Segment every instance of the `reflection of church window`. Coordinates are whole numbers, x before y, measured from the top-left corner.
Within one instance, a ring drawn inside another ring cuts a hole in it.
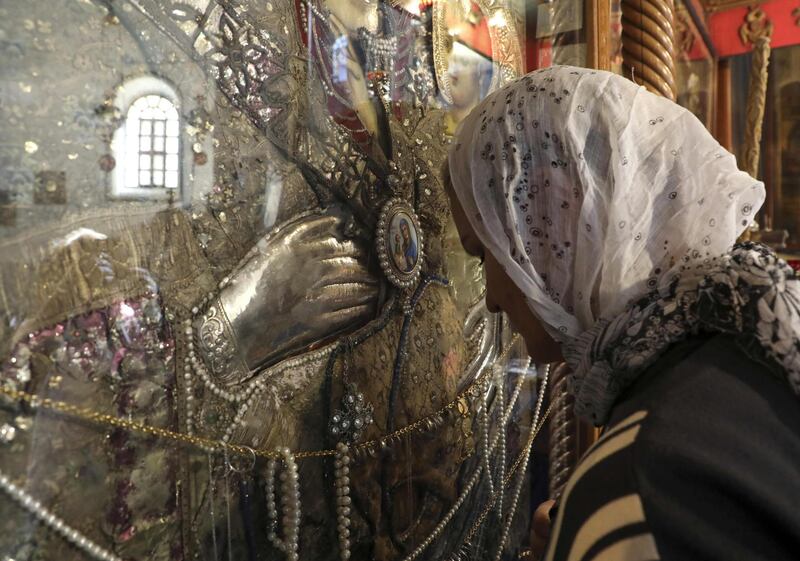
[[[114,171],[113,196],[120,197],[168,198],[180,189],[180,133],[181,127],[177,95],[171,86],[156,77],[144,76],[133,80],[121,86],[117,101],[124,118],[122,125],[114,135],[113,147],[117,166]]]
[[[331,74],[334,82],[341,83],[346,82],[348,75],[347,61],[348,59],[348,37],[344,35],[334,40],[332,47],[332,70]]]
[[[156,187],[177,188],[178,184],[179,117],[175,106],[166,98],[154,94],[138,98],[129,109],[126,120],[125,165],[125,187],[130,188],[147,188]]]

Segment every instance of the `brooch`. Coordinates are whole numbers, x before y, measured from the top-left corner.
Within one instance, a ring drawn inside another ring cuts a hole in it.
[[[383,206],[378,222],[376,237],[376,243],[381,267],[388,280],[397,287],[406,289],[412,287],[419,279],[423,258],[423,237],[418,218],[412,206],[400,199],[392,198]]]

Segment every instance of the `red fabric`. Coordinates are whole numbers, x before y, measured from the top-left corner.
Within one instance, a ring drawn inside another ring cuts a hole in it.
[[[526,42],[526,48],[525,67],[526,73],[539,69],[549,67],[552,63],[552,47],[549,39],[538,40],[536,39],[531,39]]]
[[[365,130],[362,122],[354,110],[340,102],[335,95],[327,95],[327,102],[328,111],[333,117],[335,121],[349,130],[354,141],[363,146],[368,145],[372,136]],[[317,19],[313,18],[317,36],[321,44],[311,48],[309,55],[311,59],[320,69],[323,74],[330,76],[332,72],[330,55],[335,37],[331,37],[324,24]],[[395,73],[402,76],[408,64],[410,41],[406,28],[412,15],[399,8],[394,9],[401,15],[398,19],[398,54]],[[314,37],[309,41],[308,24],[300,7],[304,0],[295,0],[296,20],[301,38],[307,47],[313,45]],[[391,92],[392,108],[398,118],[402,118],[400,102],[402,98],[402,81],[395,80],[395,89]],[[342,97],[346,99],[348,95],[344,87],[340,90],[338,84],[327,84],[332,88]]]
[[[787,261],[788,265],[794,269],[796,271],[800,272],[800,259],[790,259],[788,260]]]
[[[479,7],[473,3],[472,6],[472,11],[479,19],[477,25],[470,24],[459,26],[458,40],[477,52],[491,59],[492,57],[492,47],[487,18],[482,13]]]

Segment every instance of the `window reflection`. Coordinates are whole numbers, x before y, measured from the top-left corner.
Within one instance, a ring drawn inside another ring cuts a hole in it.
[[[138,98],[131,106],[126,117],[125,170],[125,188],[178,188],[178,146],[179,118],[175,106],[166,98],[154,94]]]
[[[333,81],[340,84],[346,83],[348,78],[348,70],[347,66],[348,56],[348,39],[347,35],[342,35],[334,40],[332,47],[332,69],[331,73]]]
[[[115,133],[113,144],[114,156],[119,165],[115,168],[111,195],[116,198],[162,198],[170,192],[177,192],[180,186],[180,138],[181,124],[177,95],[169,84],[153,75],[134,79],[120,87],[116,103],[124,117],[120,127]]]

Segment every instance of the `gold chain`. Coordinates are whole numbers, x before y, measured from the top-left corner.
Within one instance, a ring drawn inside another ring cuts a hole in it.
[[[34,408],[41,408],[102,426],[122,428],[131,432],[140,433],[193,446],[205,450],[221,450],[249,457],[254,456],[271,459],[280,459],[281,455],[275,451],[260,449],[255,450],[249,447],[182,433],[127,420],[61,401],[45,398],[29,393],[0,385],[0,393],[14,400],[26,402]],[[461,392],[453,400],[437,411],[422,417],[416,421],[382,437],[352,445],[350,450],[361,451],[384,446],[388,441],[395,440],[427,426],[430,422],[457,407],[459,403],[480,386],[492,368],[490,364]],[[293,456],[297,459],[332,457],[336,456],[336,450],[299,451]],[[503,361],[518,340],[519,336],[515,336],[498,360]]]

